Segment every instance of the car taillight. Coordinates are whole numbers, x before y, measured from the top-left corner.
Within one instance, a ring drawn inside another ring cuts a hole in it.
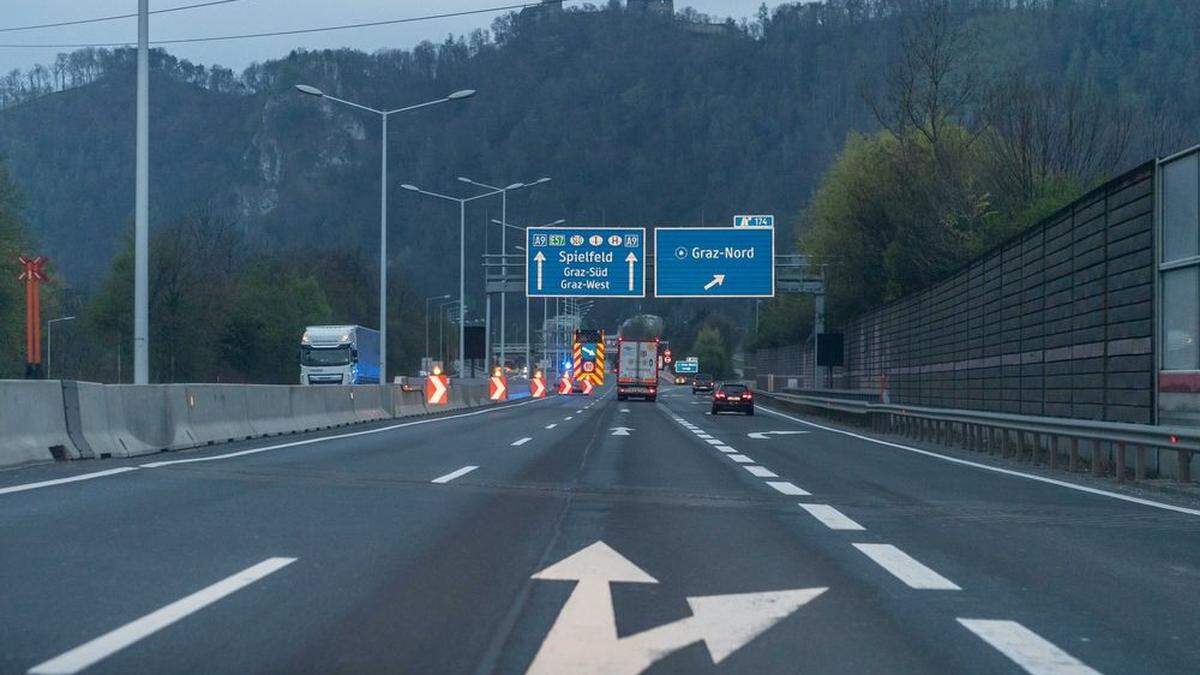
[[[753,397],[752,396],[749,392],[742,394],[742,399],[749,400]]]
[[[715,394],[715,398],[723,399],[727,397],[726,396],[724,392],[718,392]]]

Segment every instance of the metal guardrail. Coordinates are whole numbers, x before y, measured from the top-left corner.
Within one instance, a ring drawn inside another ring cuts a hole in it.
[[[1090,448],[1089,464],[1092,475],[1106,475],[1111,471],[1119,483],[1128,480],[1127,448],[1134,448],[1132,474],[1133,480],[1145,480],[1148,449],[1170,450],[1176,455],[1175,478],[1182,483],[1191,484],[1191,456],[1200,450],[1200,428],[1159,426],[952,409],[934,408],[865,402],[846,399],[759,391],[759,395],[794,405],[869,417],[870,426],[876,431],[898,433],[920,440],[959,445],[966,449],[994,453],[1040,463],[1044,455],[1051,468],[1058,468],[1063,455],[1060,451],[1060,439],[1069,441],[1066,455],[1068,471],[1078,471],[1081,465],[1080,442],[1089,442]],[[1105,444],[1110,446],[1113,457],[1109,460]]]

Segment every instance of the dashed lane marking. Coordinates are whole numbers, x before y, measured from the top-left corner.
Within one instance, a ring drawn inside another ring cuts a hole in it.
[[[1028,672],[1035,675],[1098,675],[1098,672],[1022,625],[1016,621],[957,618],[958,622]]]
[[[430,482],[438,484],[444,484],[473,471],[480,467],[477,466],[465,466],[452,472],[434,479]]]
[[[845,515],[832,506],[824,504],[817,504],[802,503],[798,505],[827,527],[834,530],[857,531],[866,530],[863,526]]]
[[[715,445],[716,449],[722,452],[727,453],[736,453],[737,451],[736,449],[730,446],[726,445]]]
[[[735,462],[740,463],[746,464],[750,464],[754,462],[750,457],[740,454],[731,454],[727,456]]]
[[[532,437],[524,437],[517,440],[512,443],[511,442],[511,446],[520,446],[532,440]]]
[[[544,428],[548,430],[550,429],[554,429],[557,425],[557,423],[553,423],[546,425]]]
[[[294,562],[297,558],[275,557],[263,561],[111,631],[58,656],[32,668],[28,672],[35,675],[76,673],[214,603]]]
[[[959,586],[918,561],[893,545],[885,544],[856,543],[852,545],[874,562],[913,589],[924,590],[962,590]]]
[[[812,494],[790,482],[784,481],[767,481],[766,484],[784,495],[795,496],[810,496]]]
[[[778,475],[765,467],[754,465],[747,465],[743,467],[754,476],[762,478],[777,478]]]

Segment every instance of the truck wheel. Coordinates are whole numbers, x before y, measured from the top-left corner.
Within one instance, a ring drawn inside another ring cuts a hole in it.
[[[754,416],[755,413],[753,408],[752,408],[748,410],[746,414],[749,416]]]

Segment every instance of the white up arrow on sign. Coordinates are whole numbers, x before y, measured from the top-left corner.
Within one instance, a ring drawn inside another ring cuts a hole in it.
[[[805,434],[810,432],[804,431],[766,431],[762,432],[753,432],[747,434],[750,439],[767,440],[769,435],[786,435]]]
[[[635,281],[635,276],[634,271],[635,265],[638,259],[636,255],[631,251],[626,258],[626,262],[628,263],[628,290],[633,292]]]
[[[536,279],[536,290],[542,290],[543,286],[543,264],[546,259],[543,253],[540,251],[534,256],[534,260],[537,264]]]
[[[618,637],[609,582],[658,583],[655,579],[601,541],[597,542],[534,575],[533,579],[578,581],[527,671],[531,674],[559,674],[563,673],[607,675],[637,674],[677,650],[698,641],[704,641],[714,664],[718,663],[828,589],[814,588],[687,598],[692,616],[624,637]]]
[[[609,428],[613,433],[610,435],[615,436],[630,436],[629,432],[635,429],[632,428],[631,428],[621,426],[617,427]]]

